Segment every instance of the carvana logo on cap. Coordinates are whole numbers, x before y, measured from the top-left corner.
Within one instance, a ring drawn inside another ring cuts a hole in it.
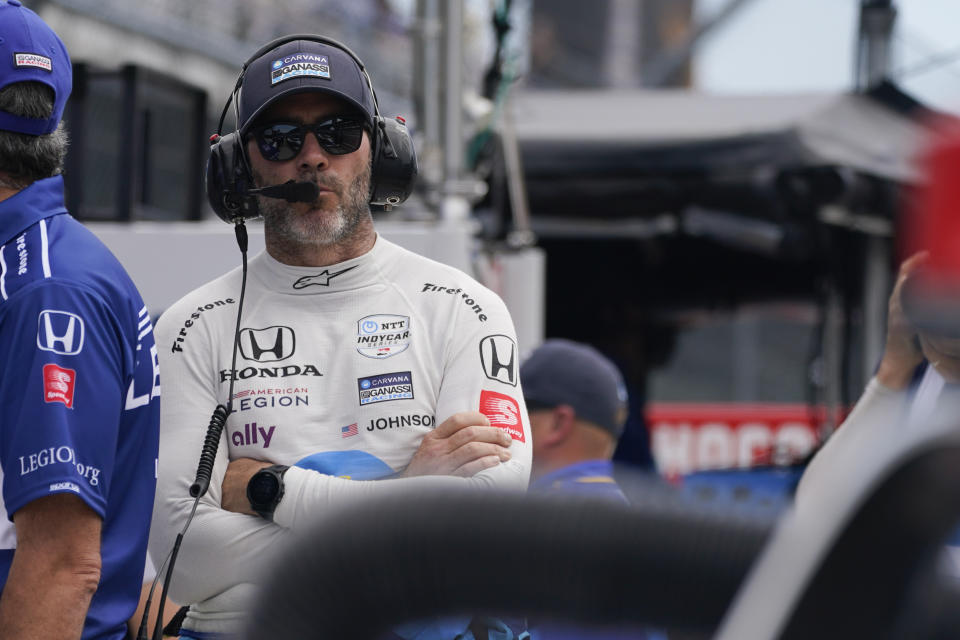
[[[331,80],[330,66],[327,56],[304,53],[298,53],[273,62],[271,73],[271,85],[297,77],[317,77]]]

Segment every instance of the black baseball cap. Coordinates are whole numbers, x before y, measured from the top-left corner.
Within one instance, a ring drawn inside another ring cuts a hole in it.
[[[237,125],[241,134],[245,134],[250,126],[262,112],[278,100],[294,94],[313,91],[328,93],[342,99],[362,113],[372,127],[376,110],[374,97],[365,75],[357,61],[347,51],[331,44],[311,39],[309,35],[295,36],[268,50],[249,62],[244,73],[238,99],[239,116]]]
[[[622,432],[627,413],[627,393],[623,378],[616,365],[597,350],[588,345],[564,339],[550,339],[534,350],[521,366],[520,371],[521,384],[528,409],[550,408],[564,404],[572,406],[578,417],[594,424],[608,431],[618,438]]]

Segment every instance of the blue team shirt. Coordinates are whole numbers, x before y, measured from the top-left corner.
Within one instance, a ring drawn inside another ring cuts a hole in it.
[[[612,461],[597,459],[572,464],[544,475],[531,482],[529,488],[530,492],[549,493],[557,492],[567,494],[578,494],[627,503],[627,499],[614,479],[614,471]]]
[[[530,483],[529,491],[535,493],[576,495],[587,496],[594,499],[628,503],[627,498],[615,481],[613,464],[610,460],[596,459],[572,464],[539,477]],[[577,626],[567,623],[548,620],[531,626],[531,640],[666,640],[666,635],[658,630],[637,627],[614,629],[598,627]]]
[[[89,608],[82,638],[124,638],[126,621],[133,613],[139,598],[156,480],[160,394],[157,354],[150,316],[136,288],[118,261],[93,234],[66,213],[61,176],[39,181],[0,203],[0,470],[2,474],[2,506],[7,518],[0,518],[0,589],[6,581],[17,542],[11,516],[28,502],[53,493],[75,493],[102,518],[101,581]]]

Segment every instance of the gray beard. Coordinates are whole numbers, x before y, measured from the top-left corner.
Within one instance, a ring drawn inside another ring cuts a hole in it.
[[[342,242],[353,234],[362,220],[370,215],[368,203],[371,174],[371,168],[369,164],[364,171],[357,175],[350,185],[346,186],[339,180],[314,176],[299,176],[300,181],[312,182],[338,193],[340,202],[333,217],[322,220],[306,220],[293,210],[290,203],[280,199],[258,196],[259,209],[264,221],[265,233],[271,236],[277,247],[287,253],[295,253],[304,248],[334,245]],[[255,183],[263,186],[263,178],[254,172]]]

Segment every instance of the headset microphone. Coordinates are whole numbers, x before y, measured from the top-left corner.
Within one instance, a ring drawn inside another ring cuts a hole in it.
[[[292,203],[299,202],[314,202],[319,194],[319,188],[315,183],[309,182],[298,182],[291,180],[285,183],[261,188],[249,189],[247,194],[256,194],[275,199],[282,199]]]

